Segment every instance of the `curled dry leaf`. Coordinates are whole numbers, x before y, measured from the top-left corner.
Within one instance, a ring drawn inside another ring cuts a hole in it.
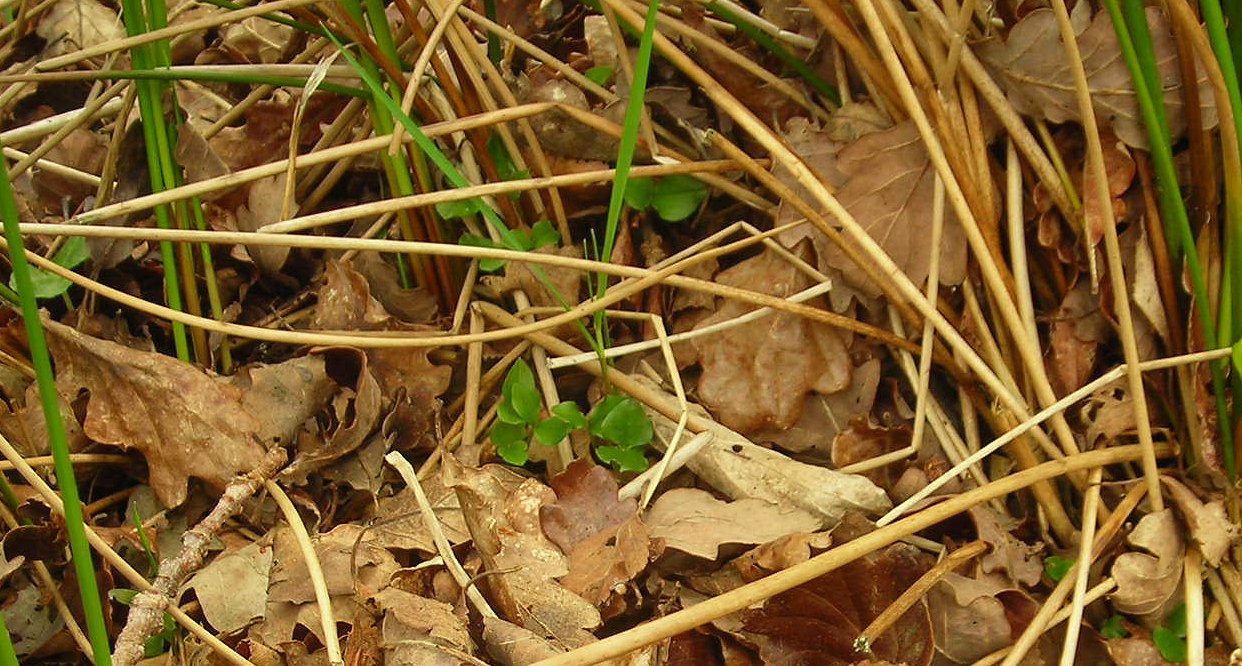
[[[797,423],[808,393],[832,394],[849,386],[852,367],[843,335],[834,329],[789,313],[776,313],[763,318],[695,339],[692,347],[703,370],[697,389],[699,397],[725,426],[743,432],[770,429],[786,429]],[[766,251],[719,274],[717,283],[784,297],[809,287],[812,280],[775,252]],[[696,329],[727,321],[753,310],[753,306],[729,300],[724,302],[716,312],[697,324]],[[808,248],[800,243],[803,256]]]
[[[1170,508],[1144,516],[1126,539],[1128,544],[1144,552],[1133,551],[1120,554],[1113,563],[1112,574],[1117,583],[1117,590],[1112,596],[1112,602],[1117,611],[1139,617],[1151,626],[1162,621],[1179,601],[1177,591],[1181,585],[1181,571],[1185,549],[1182,532]]]
[[[382,614],[382,639],[389,652],[384,664],[419,666],[457,666],[463,662],[460,658],[443,650],[441,646],[472,656],[477,650],[463,617],[458,616],[450,604],[420,596],[389,585],[372,597]]]
[[[238,230],[252,232],[263,226],[281,221],[282,206],[285,195],[286,174],[282,173],[256,181],[250,184],[247,202],[236,210]],[[247,253],[265,275],[275,275],[279,273],[292,249],[286,246],[251,245],[246,247]],[[296,201],[291,203],[290,214],[296,213],[297,208]]]
[[[711,561],[717,559],[720,546],[731,544],[764,544],[795,533],[814,532],[823,526],[820,518],[796,507],[774,504],[760,499],[743,499],[731,502],[724,502],[701,490],[689,488],[676,488],[663,493],[647,512],[647,521],[653,536],[665,539],[665,547]]]
[[[836,525],[848,511],[858,511],[872,515],[886,512],[892,505],[885,492],[861,475],[845,474],[823,467],[795,461],[778,452],[758,446],[740,434],[712,421],[707,430],[713,434],[713,440],[687,462],[687,466],[706,483],[731,499],[757,498],[783,506],[794,506],[820,517],[826,526]],[[658,447],[671,437],[676,425],[661,413],[648,409],[658,435],[655,441]],[[677,399],[640,375],[634,380],[649,387],[653,395],[658,395],[668,410],[677,409]],[[701,408],[692,404],[691,410],[701,412]]]
[[[746,612],[745,630],[756,637],[764,663],[814,666],[843,666],[857,664],[864,656],[854,650],[854,642],[863,629],[895,600],[928,569],[926,558],[908,544],[895,544],[882,551],[874,552],[818,578],[769,599],[762,609]],[[932,631],[926,607],[921,602],[901,616],[893,626],[873,643],[871,658],[917,666],[930,664],[934,655]]]
[[[1057,123],[1079,120],[1073,75],[1060,40],[1056,17],[1051,9],[1041,8],[1031,12],[1015,25],[1005,41],[993,38],[974,47],[981,59],[991,66],[1018,112]],[[1118,56],[1120,50],[1112,22],[1107,12],[1099,11],[1077,37],[1095,113],[1103,124],[1110,124],[1115,133],[1129,146],[1147,148],[1147,136],[1138,111],[1133,81],[1123,59]],[[1167,118],[1174,140],[1186,130],[1186,118],[1182,108],[1181,77],[1174,43],[1167,18],[1158,7],[1152,6],[1146,12]],[[1205,129],[1214,126],[1218,120],[1213,97],[1200,65],[1197,69],[1201,110]]]
[[[1013,582],[1033,586],[1040,581],[1043,571],[1043,567],[1040,555],[1043,549],[1043,544],[1027,544],[1019,540],[1010,533],[1014,525],[1006,525],[1007,521],[992,508],[984,506],[976,506],[969,509],[969,514],[976,527],[979,538],[987,542],[992,548],[981,560],[983,571],[989,573],[1003,570]]]
[[[1187,526],[1190,537],[1199,548],[1206,561],[1214,567],[1219,566],[1221,560],[1229,548],[1239,537],[1242,529],[1228,517],[1220,499],[1204,503],[1187,487],[1179,481],[1163,474],[1160,479],[1166,486],[1180,513]]]
[[[302,423],[322,407],[334,387],[318,358],[306,357],[256,369],[233,381],[209,375],[195,367],[160,354],[138,351],[110,342],[92,338],[45,318],[44,325],[57,369],[57,387],[65,396],[76,396],[85,389],[90,395],[82,430],[96,442],[140,450],[148,463],[151,485],[164,505],[173,508],[185,500],[189,477],[200,478],[214,488],[223,489],[235,476],[250,471],[262,458],[267,447],[289,441]]]
[[[928,594],[928,606],[938,651],[951,662],[962,664],[970,664],[992,652],[1012,643],[1013,637],[1021,633],[1038,608],[1039,604],[1020,591],[1012,588],[1007,579],[987,574],[973,578],[950,572]]]

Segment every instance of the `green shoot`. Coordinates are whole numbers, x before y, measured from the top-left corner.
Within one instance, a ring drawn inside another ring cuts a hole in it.
[[[1044,563],[1044,571],[1046,576],[1054,583],[1059,583],[1074,565],[1076,559],[1062,556],[1053,555],[1045,558]]]
[[[1124,619],[1119,615],[1113,614],[1099,627],[1099,634],[1106,639],[1111,639],[1124,638],[1130,634],[1124,625]]]
[[[37,299],[46,299],[59,297],[66,293],[72,283],[62,277],[37,269],[32,269],[31,274],[33,293]],[[67,269],[73,269],[85,262],[90,256],[85,237],[72,237],[65,242],[52,258],[53,262]],[[10,276],[9,287],[17,292],[16,274]]]
[[[681,222],[697,212],[708,194],[707,186],[697,179],[687,175],[679,174],[654,178],[636,178],[631,180],[625,192],[625,203],[636,210],[653,209],[661,219],[667,222]]]
[[[0,614],[0,666],[19,666],[16,653],[9,633],[2,614]]]
[[[92,556],[85,529],[85,521],[67,441],[49,351],[42,327],[29,264],[25,256],[24,243],[18,223],[19,216],[7,168],[0,168],[0,218],[3,222],[11,265],[21,306],[32,364],[34,368],[57,480],[60,488],[66,531],[70,547],[71,559],[78,582],[80,598],[96,666],[111,666],[111,656],[103,607],[96,580]]]
[[[615,72],[615,68],[608,66],[596,66],[588,69],[584,72],[584,76],[591,81],[602,87],[607,85],[612,79]]]
[[[1152,631],[1152,639],[1165,662],[1182,663],[1187,660],[1187,648],[1186,609],[1184,603],[1178,605],[1169,615],[1162,624]]]
[[[560,244],[560,234],[548,220],[539,221],[529,230],[520,230],[514,231],[515,238],[522,251],[531,251],[546,247],[554,247]],[[502,247],[489,238],[465,232],[459,240],[460,245],[489,248],[499,248]],[[460,208],[453,206],[461,202],[452,202],[437,205],[438,212],[446,219],[468,215],[476,211],[468,206]],[[502,259],[484,258],[479,261],[479,269],[485,272],[495,272],[501,270],[508,262]]]
[[[566,401],[552,407],[547,416],[543,414],[541,398],[532,370],[524,360],[519,359],[508,372],[502,386],[502,398],[497,407],[497,420],[488,434],[501,458],[512,465],[526,465],[532,443],[553,447],[575,430],[586,430],[601,444],[594,449],[600,460],[610,464],[620,471],[641,471],[647,469],[646,448],[654,435],[652,424],[637,401],[630,397],[612,393],[598,403],[588,416],[584,416],[575,402]]]

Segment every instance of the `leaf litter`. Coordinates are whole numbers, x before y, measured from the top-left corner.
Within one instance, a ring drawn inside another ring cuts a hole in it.
[[[611,395],[630,395],[654,424],[655,441],[639,446],[651,497],[619,494],[636,473],[612,469],[585,428],[568,434],[564,464],[503,465],[489,434],[503,376],[515,355],[542,363],[510,339],[400,349],[359,343],[357,338],[438,336],[494,327],[481,303],[503,303],[530,317],[592,300],[597,281],[578,269],[516,261],[462,289],[467,263],[424,255],[235,243],[211,250],[212,269],[187,254],[195,296],[221,299],[221,319],[283,331],[358,334],[349,343],[296,344],[199,331],[195,364],[174,359],[171,326],[157,315],[59,281],[41,297],[62,410],[95,530],[140,569],[199,548],[207,557],[167,592],[228,648],[256,663],[436,664],[530,664],[630,636],[625,630],[695,607],[712,609],[696,628],[593,661],[622,664],[958,664],[1013,647],[1053,590],[1046,555],[1076,553],[1078,536],[1048,528],[1058,510],[1081,526],[1083,487],[1072,475],[1053,478],[1056,493],[1018,491],[941,516],[938,508],[985,491],[977,476],[941,477],[969,451],[1012,427],[1012,415],[939,332],[926,385],[916,376],[919,321],[898,304],[822,232],[805,223],[783,229],[763,246],[711,257],[679,273],[713,285],[669,281],[610,307],[656,315],[677,335],[675,364],[658,354],[620,358],[603,379],[573,367],[539,374],[533,418],[590,411]],[[646,269],[742,219],[754,229],[793,224],[828,191],[918,289],[938,264],[940,311],[1003,380],[1029,392],[1032,374],[1013,360],[1015,343],[968,247],[962,221],[948,213],[939,247],[928,242],[936,170],[909,108],[893,108],[884,69],[866,66],[874,40],[796,3],[764,3],[754,20],[818,73],[849,89],[842,107],[825,104],[784,58],[698,4],[680,4],[664,18],[685,52],[760,118],[764,133],[747,135],[742,108],[694,81],[684,64],[658,54],[646,93],[645,116],[638,166],[723,157],[708,137],[723,136],[766,162],[759,172],[719,171],[708,196],[698,185],[671,193],[678,223],[644,206],[624,210],[613,260]],[[1103,138],[1106,181],[1090,176],[1071,74],[1049,8],[1000,7],[966,39],[1019,115],[1052,125],[1047,143],[1085,204],[1081,212],[1055,209],[1047,184],[1027,183],[1021,219],[1030,274],[1030,324],[1057,397],[1086,386],[1121,360],[1115,295],[1087,269],[1107,230],[1094,191],[1104,189],[1117,223],[1142,358],[1177,354],[1181,322],[1162,237],[1149,231],[1146,137],[1107,13],[1078,2],[1072,16]],[[277,88],[255,102],[246,83],[179,82],[173,158],[183,181],[201,188],[206,229],[253,232],[289,217],[384,202],[401,186],[376,152],[318,167],[240,178],[295,151],[304,157],[370,132],[345,96],[321,90],[303,102],[296,88]],[[497,2],[497,17],[562,63],[498,50],[492,82],[523,103],[559,105],[534,115],[515,141],[485,120],[441,139],[442,149],[476,181],[580,175],[612,167],[627,105],[632,48],[606,16],[579,4]],[[1116,586],[1084,609],[1077,663],[1158,664],[1171,617],[1190,594],[1183,575],[1190,550],[1236,587],[1237,510],[1212,449],[1207,472],[1161,457],[1165,509],[1142,503],[1123,519],[1120,537],[1097,547],[1088,582]],[[93,213],[149,192],[139,114],[87,121],[50,146],[41,164],[16,182],[21,220],[154,227],[148,204]],[[31,524],[5,530],[2,611],[23,663],[80,663],[84,659],[49,598],[77,594],[64,554],[64,526],[35,486],[11,475],[16,515]],[[567,214],[549,196],[497,194],[492,200],[517,232],[550,218],[567,238],[540,253],[568,261],[597,256],[609,182],[562,186]],[[49,3],[5,54],[6,72],[120,39],[125,31],[110,3]],[[177,43],[174,63],[238,66],[314,61],[298,28],[254,16]],[[1218,115],[1201,62],[1180,68],[1170,19],[1154,6],[1145,10],[1173,136],[1212,130]],[[3,313],[0,430],[28,458],[48,452],[24,334],[9,310]],[[88,257],[68,267],[137,298],[163,303],[164,258],[151,240],[91,239]],[[1113,381],[1068,408],[1074,446],[1093,453],[1124,449],[1138,439],[1131,386]],[[478,44],[443,41],[414,108],[427,124],[477,115],[469,55]],[[445,242],[485,231],[472,219],[436,220],[433,207],[402,209],[392,225],[369,209],[311,234]],[[992,112],[941,91],[955,106],[933,123],[940,140],[981,148],[976,167],[997,176],[1005,166]],[[79,107],[88,91],[80,82],[39,80],[3,101],[6,132]],[[853,332],[790,311],[735,323],[760,305],[721,292],[785,298],[828,282],[832,288],[803,304],[857,321]],[[285,489],[312,542],[304,545],[266,492],[239,495],[240,480],[278,452],[290,462],[269,480]],[[945,481],[915,514],[938,516],[916,532],[835,561],[855,541],[893,533],[892,505]],[[1157,444],[1215,443],[1207,417],[1188,420],[1176,406],[1152,415]],[[1212,598],[1205,663],[1221,663],[1238,638],[1230,600]],[[830,560],[833,566],[730,611],[714,607],[719,600]],[[591,346],[582,329],[565,325],[528,338],[554,356]],[[172,630],[164,663],[206,663],[209,646],[192,633]],[[608,318],[607,339],[616,344],[657,337],[649,319]],[[1140,480],[1133,468],[1109,464],[1101,496],[1111,508]],[[1067,635],[1061,625],[1044,631],[1020,663],[1052,663]],[[383,18],[420,41],[435,23],[395,2]],[[993,483],[1032,464],[1011,449],[982,463]],[[395,451],[422,466],[418,490],[402,483],[383,463]],[[977,539],[988,551],[951,570],[933,569],[936,560]],[[102,592],[125,596],[122,568],[100,564]],[[184,6],[171,17],[173,27],[227,10]],[[1171,374],[1148,373],[1148,400],[1173,389]],[[55,239],[28,234],[27,246],[58,258]],[[709,437],[684,461],[676,449],[697,433]],[[417,191],[443,185],[418,162]],[[142,609],[108,608],[117,630]],[[54,570],[51,587],[30,574],[33,560]],[[876,328],[905,339],[901,350],[865,332]],[[1202,377],[1189,381],[1198,412],[1207,398]],[[317,23],[325,16],[299,9],[281,17]],[[802,160],[818,182],[804,180],[791,160]],[[878,621],[868,653],[857,640]],[[531,460],[555,461],[561,450],[545,449]],[[580,73],[605,88],[583,90]]]

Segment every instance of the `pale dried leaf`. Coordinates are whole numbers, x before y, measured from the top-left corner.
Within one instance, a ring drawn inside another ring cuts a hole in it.
[[[247,626],[264,615],[267,599],[267,589],[273,556],[272,547],[255,542],[235,551],[224,553],[194,575],[188,583],[187,587],[193,588],[207,620],[219,633],[232,634]]]
[[[239,207],[236,212],[237,226],[240,231],[253,232],[266,225],[281,221],[282,204],[285,194],[286,173],[282,173],[250,183],[247,204]],[[272,275],[279,273],[290,253],[290,248],[285,246],[257,245],[248,245],[245,250],[265,274]],[[293,204],[292,211],[296,211],[296,203]]]
[[[1132,551],[1119,555],[1113,563],[1112,574],[1117,583],[1117,591],[1110,597],[1117,611],[1137,616],[1151,623],[1160,623],[1180,599],[1176,593],[1181,585],[1181,571],[1185,547],[1180,528],[1170,508],[1143,517],[1126,539],[1130,545],[1145,552]]]
[[[1057,123],[1080,120],[1072,71],[1060,39],[1054,12],[1046,7],[1031,12],[1015,25],[1003,43],[996,37],[974,47],[981,59],[990,65],[1014,106],[1021,113]],[[1077,39],[1096,117],[1128,145],[1144,149],[1147,145],[1147,135],[1138,111],[1133,81],[1122,58],[1113,26],[1107,12],[1100,10]],[[1157,93],[1164,101],[1169,125],[1174,141],[1186,130],[1186,118],[1182,108],[1182,82],[1175,48],[1167,18],[1158,7],[1150,6],[1146,11],[1161,88]],[[1213,95],[1201,69],[1197,69],[1200,105],[1205,129],[1214,126],[1218,120]]]
[[[1011,629],[1004,605],[994,594],[999,590],[957,573],[949,572],[928,594],[929,613],[938,651],[954,663],[969,664],[1012,642]]]
[[[1196,544],[1207,562],[1213,567],[1217,567],[1230,546],[1237,540],[1242,532],[1242,528],[1228,517],[1221,501],[1202,502],[1191,490],[1178,480],[1162,474],[1159,478],[1167,487],[1171,496],[1187,526],[1190,537]]]
[[[992,548],[981,560],[983,572],[1004,571],[1013,582],[1033,586],[1040,581],[1043,571],[1043,567],[1040,555],[1043,549],[1043,544],[1027,544],[1017,539],[1010,533],[1011,525],[1003,524],[1003,519],[992,507],[976,506],[969,509],[969,515],[975,524],[979,538],[987,542]]]
[[[1067,293],[1056,313],[1052,315],[1049,330],[1049,373],[1058,395],[1063,395],[1079,388],[1094,376],[1093,371],[1102,345],[1108,338],[1112,328],[1101,312],[1098,294],[1092,294],[1088,281],[1083,279]]]
[[[852,366],[842,334],[830,327],[787,313],[776,313],[763,318],[695,339],[692,344],[703,371],[698,384],[698,396],[725,426],[743,432],[788,428],[796,424],[808,393],[832,394],[849,386]],[[811,279],[778,254],[769,250],[717,275],[718,283],[785,297],[811,286]],[[725,301],[716,312],[696,325],[696,329],[733,319],[756,308],[734,301]]]
[[[42,13],[35,32],[50,44],[41,56],[48,58],[95,46],[125,37],[125,31],[116,12],[96,0],[76,0],[72,2],[54,2]]]
[[[720,546],[731,544],[763,544],[794,533],[815,531],[824,526],[818,517],[796,507],[774,504],[760,499],[745,499],[724,503],[701,489],[679,488],[667,491],[658,498],[645,516],[653,537],[664,538],[666,548],[678,550],[710,561],[716,560]]]

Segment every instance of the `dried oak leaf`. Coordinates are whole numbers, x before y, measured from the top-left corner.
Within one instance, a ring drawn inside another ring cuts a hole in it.
[[[1179,600],[1178,590],[1182,580],[1181,571],[1185,548],[1182,530],[1170,508],[1144,516],[1126,538],[1131,546],[1146,552],[1131,551],[1119,555],[1113,563],[1112,574],[1117,583],[1117,590],[1111,597],[1113,605],[1118,612],[1138,616],[1153,626],[1164,619]]]
[[[874,552],[815,579],[769,599],[762,608],[745,613],[745,631],[756,637],[764,663],[785,666],[843,666],[857,664],[865,656],[854,650],[854,642],[860,632],[925,572],[929,566],[915,547],[904,544],[895,544],[882,551]],[[892,627],[873,643],[871,658],[915,666],[930,664],[934,655],[932,631],[926,607],[921,602],[903,614]]]
[[[676,488],[663,493],[650,508],[646,517],[653,536],[663,538],[667,547],[711,561],[716,560],[721,546],[729,544],[764,544],[795,533],[813,532],[824,527],[820,518],[796,507],[776,504],[758,499],[743,499],[731,502],[724,502],[701,490],[689,488]]]
[[[979,538],[987,542],[992,550],[981,558],[983,571],[989,573],[1003,570],[1013,582],[1033,586],[1040,581],[1043,571],[1043,566],[1040,556],[1043,548],[1042,544],[1029,545],[1019,540],[1010,533],[1013,526],[1002,524],[1003,519],[995,510],[988,507],[976,506],[969,509],[969,514],[976,527]]]
[[[1191,538],[1199,548],[1205,559],[1214,567],[1219,566],[1221,560],[1231,545],[1239,538],[1242,529],[1228,517],[1221,501],[1202,502],[1191,490],[1179,481],[1168,476],[1161,474],[1160,479],[1167,487],[1171,496],[1186,524]]]
[[[455,652],[473,655],[477,650],[466,624],[466,617],[456,615],[453,605],[424,597],[390,586],[371,597],[382,614],[382,639],[388,651],[384,664],[397,665],[403,664],[425,666],[458,666],[463,660],[441,648],[446,647]]]
[[[1013,27],[1006,40],[990,39],[974,47],[980,58],[991,67],[1016,109],[1021,113],[1057,123],[1080,120],[1073,76],[1065,50],[1061,44],[1056,16],[1051,9],[1041,8],[1029,13]],[[1110,125],[1121,140],[1132,147],[1147,148],[1147,136],[1138,111],[1133,81],[1123,59],[1118,56],[1120,50],[1112,22],[1107,12],[1099,11],[1076,37],[1095,113],[1103,124]],[[1183,84],[1168,20],[1158,7],[1152,6],[1146,12],[1163,99],[1170,129],[1175,140],[1186,128],[1181,89]],[[1201,111],[1205,129],[1214,126],[1218,120],[1213,97],[1201,67],[1197,71]]]
[[[147,461],[151,485],[164,505],[173,508],[186,499],[188,478],[196,477],[221,490],[236,476],[249,471],[261,460],[268,446],[289,440],[304,421],[320,409],[334,388],[318,358],[304,357],[274,366],[260,367],[231,380],[212,376],[191,365],[160,354],[140,351],[80,334],[73,329],[45,318],[44,325],[57,369],[58,390],[70,398],[84,390],[90,393],[83,429],[89,438],[102,443],[140,450]]]
[[[849,386],[852,366],[843,336],[832,328],[789,313],[776,313],[763,318],[695,339],[692,348],[703,371],[697,389],[700,399],[725,426],[744,433],[765,429],[786,429],[797,423],[808,393],[832,394]],[[766,251],[717,275],[717,283],[784,297],[809,287],[812,280],[775,252]],[[716,312],[696,325],[696,329],[732,319],[756,308],[730,299],[724,302]],[[805,245],[801,244],[793,251],[805,253]]]
[[[650,539],[647,526],[638,518],[636,502],[632,499],[622,500],[618,498],[618,485],[611,471],[584,458],[574,462],[562,473],[552,477],[550,484],[557,498],[554,502],[541,506],[539,513],[543,531],[568,557],[568,573],[559,581],[569,590],[603,609],[610,608],[615,604],[606,604],[616,587],[632,580],[646,568],[650,554]]]
[[[72,52],[123,38],[126,34],[116,12],[96,0],[78,0],[74,2],[59,2],[51,4],[41,15],[35,31],[49,44],[40,57],[47,58]]]

